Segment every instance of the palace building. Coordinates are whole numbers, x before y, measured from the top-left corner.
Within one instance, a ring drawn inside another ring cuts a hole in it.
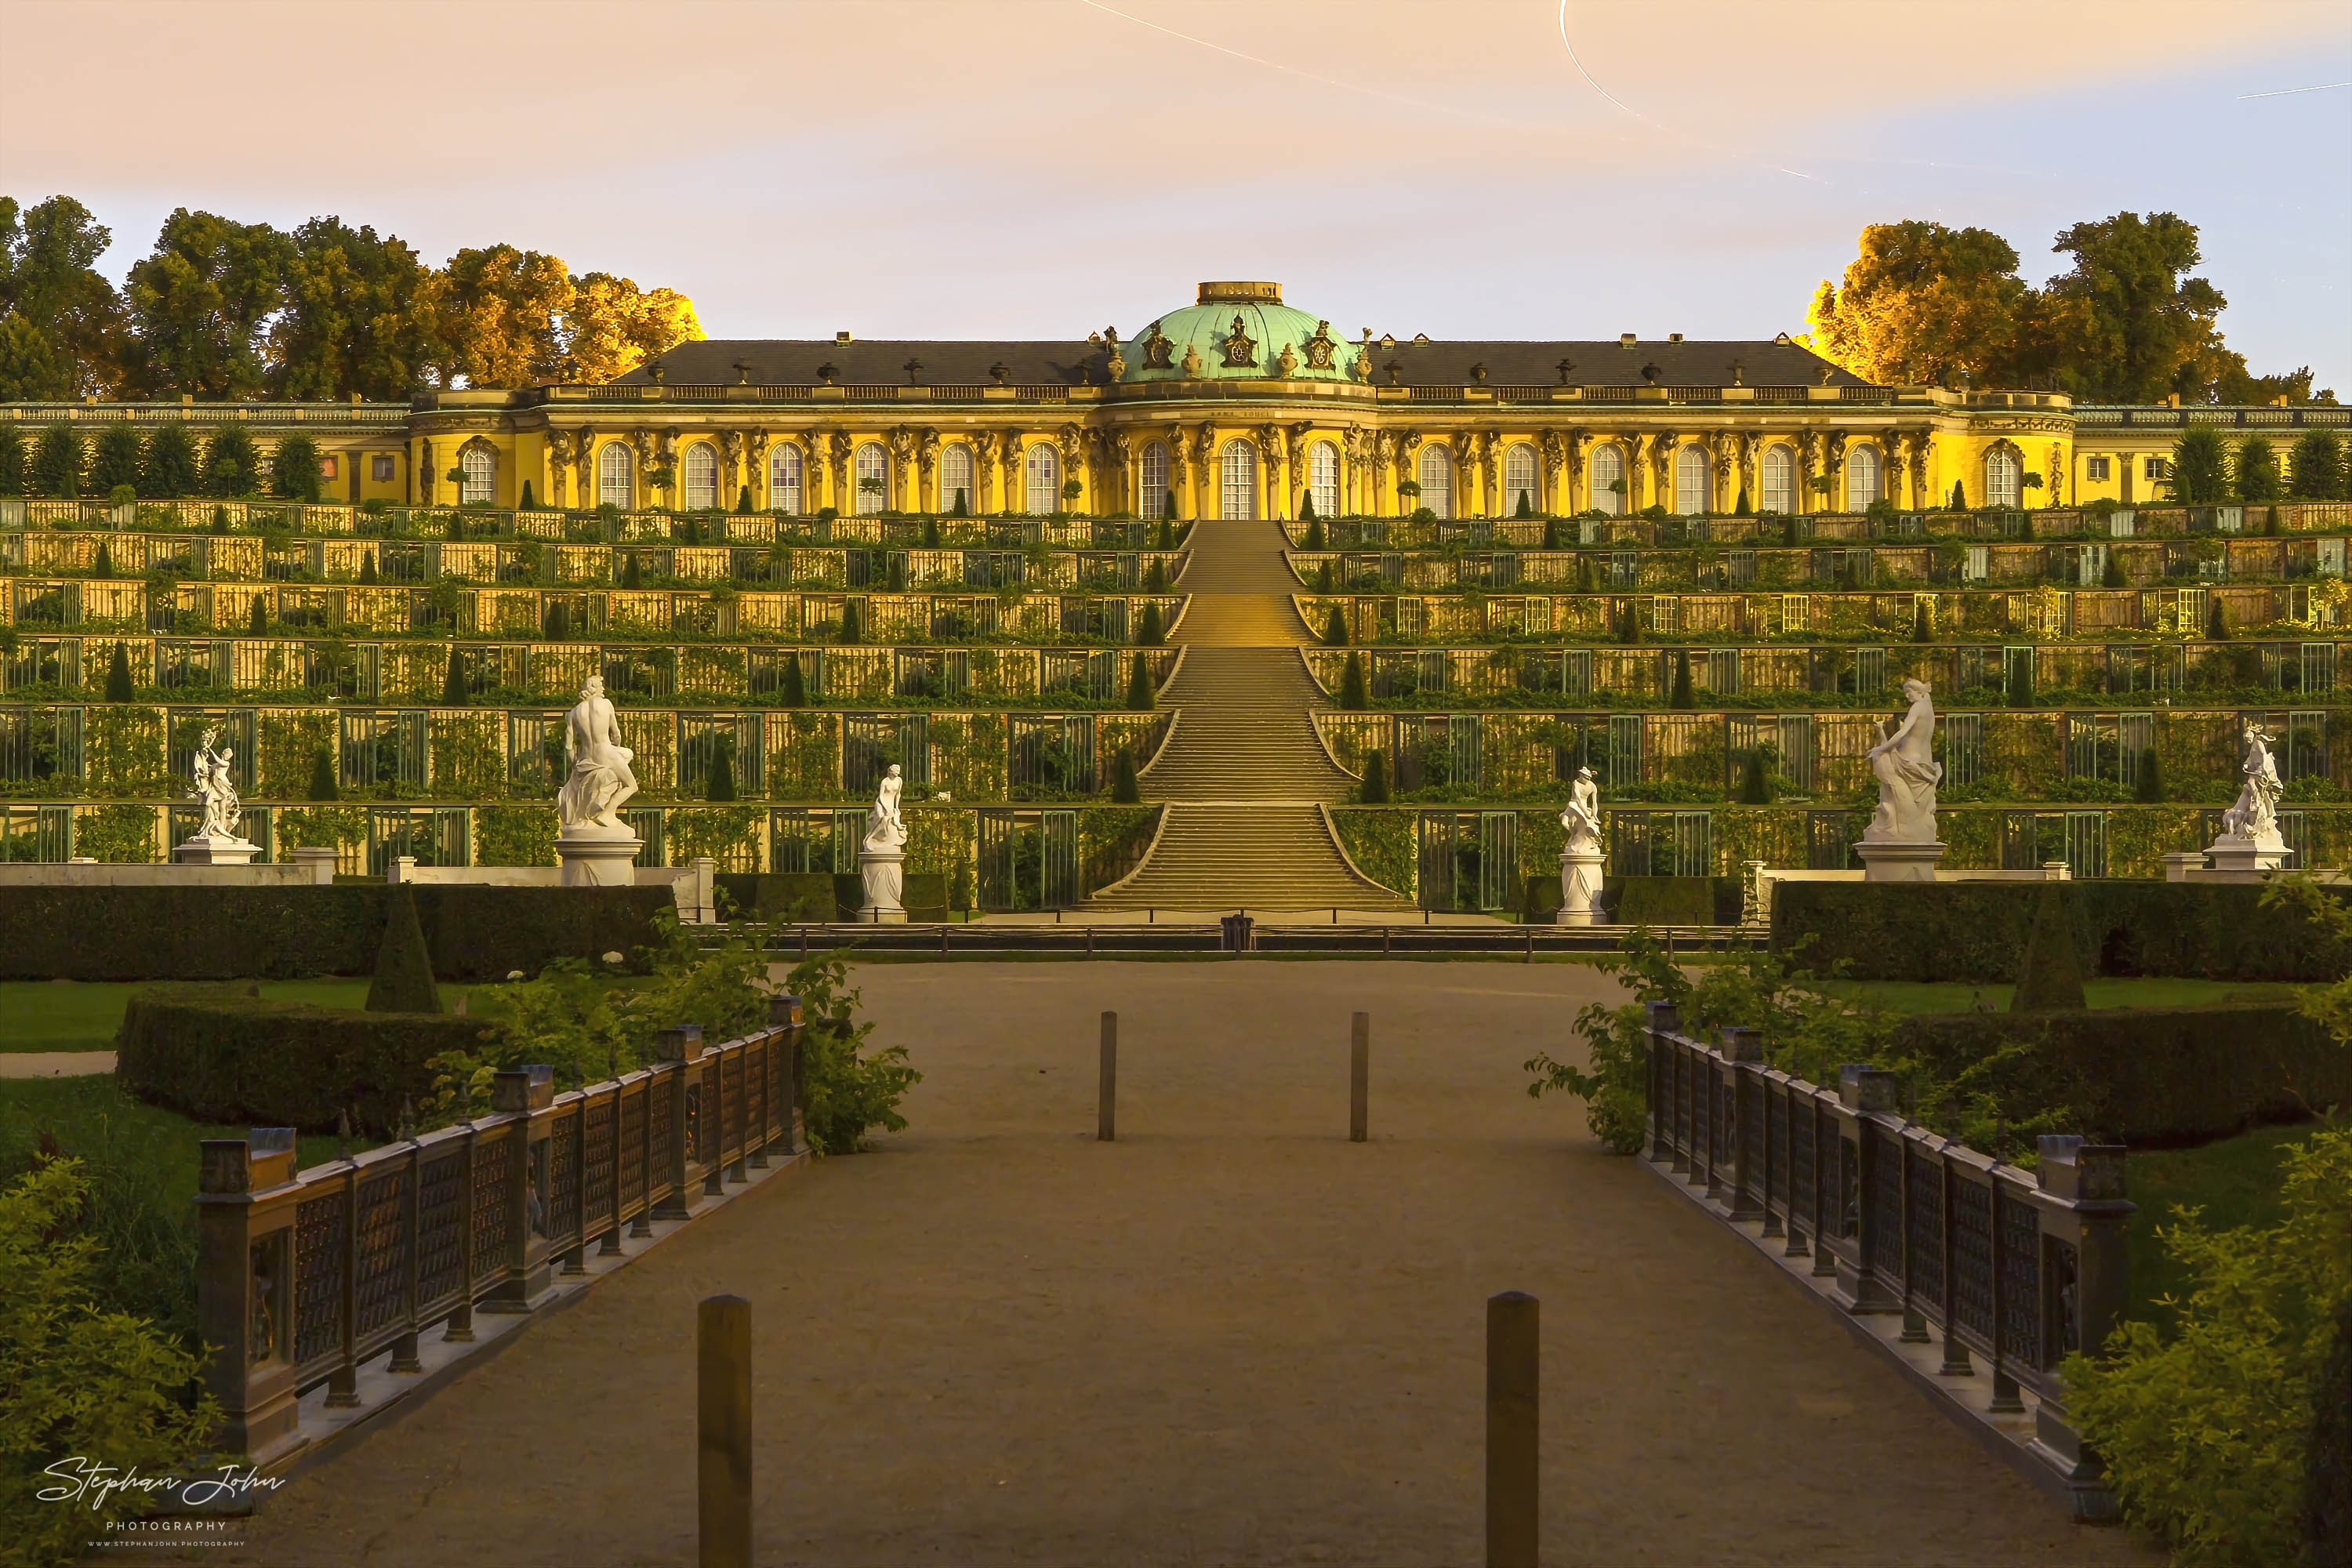
[[[2078,407],[2063,393],[1868,385],[1790,340],[1447,340],[1339,332],[1328,321],[1286,305],[1272,282],[1211,282],[1129,336],[1110,329],[1064,341],[705,341],[681,344],[611,384],[425,392],[406,409],[362,405],[85,405],[80,419],[246,419],[262,435],[300,427],[325,448],[328,500],[426,505],[469,501],[575,509],[732,509],[748,490],[751,509],[789,514],[967,511],[1287,519],[1300,514],[1401,516],[1425,506],[1440,519],[1664,510],[1673,514],[1769,512],[1862,511],[1883,497],[1906,510],[1946,504],[1957,484],[1969,506],[2025,507],[2160,501],[2183,410]],[[2305,410],[2191,410],[2187,416],[2238,426],[2295,426]]]

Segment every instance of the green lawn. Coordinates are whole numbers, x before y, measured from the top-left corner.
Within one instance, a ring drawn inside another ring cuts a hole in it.
[[[35,982],[0,982],[0,1052],[110,1051],[130,994],[142,986],[138,983]],[[261,995],[269,999],[354,1008],[362,1005],[371,982],[364,977],[259,982]],[[466,989],[445,985],[440,989],[445,1007],[453,1006]]]
[[[2282,1152],[2313,1135],[2323,1124],[2306,1123],[2294,1126],[2261,1128],[2192,1149],[2133,1151],[2126,1162],[2129,1197],[2137,1206],[2128,1232],[2131,1315],[2162,1322],[2170,1316],[2158,1300],[2185,1291],[2188,1278],[2164,1253],[2156,1233],[2159,1226],[2174,1224],[2180,1207],[2200,1206],[2202,1223],[2213,1229],[2274,1224],[2284,1216],[2278,1195]]]
[[[205,1139],[244,1138],[247,1128],[204,1125],[173,1111],[146,1104],[121,1089],[110,1074],[62,1078],[0,1079],[0,1173],[21,1169],[26,1152],[45,1131],[67,1152],[92,1158],[117,1154],[143,1170],[162,1203],[176,1211],[193,1205],[201,1143]],[[337,1158],[337,1140],[330,1134],[299,1139],[299,1164],[307,1166]],[[348,1146],[354,1152],[374,1144],[356,1136]]]
[[[2140,978],[2133,979],[2087,979],[2084,986],[2090,1007],[2167,1007],[2234,1001],[2269,1002],[2290,1001],[2302,987],[2287,984],[2224,982],[2180,978]],[[1905,1014],[1954,1013],[1982,1009],[2006,1012],[2014,988],[2009,984],[1917,983],[1831,980],[1821,984],[1832,994],[1854,998],[1887,1011]]]

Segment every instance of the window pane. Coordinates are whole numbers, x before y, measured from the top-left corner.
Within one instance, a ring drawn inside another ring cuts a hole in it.
[[[1318,514],[1326,517],[1336,516],[1340,509],[1339,486],[1339,455],[1336,446],[1328,442],[1318,442],[1312,449],[1309,474],[1309,488]]]
[[[1510,447],[1506,456],[1504,508],[1507,515],[1514,515],[1518,511],[1523,497],[1529,510],[1541,510],[1537,491],[1537,464],[1534,447],[1523,443]]]
[[[688,448],[685,455],[683,477],[684,504],[688,510],[709,510],[718,506],[717,485],[717,453],[709,443],[698,443]]]
[[[1452,466],[1450,450],[1440,444],[1423,447],[1419,460],[1419,482],[1422,488],[1419,504],[1428,508],[1439,518],[1450,518],[1452,499]]]
[[[887,484],[884,450],[877,443],[866,443],[857,449],[855,459],[856,499],[854,511],[860,515],[872,515],[883,511],[887,502]]]
[[[1174,514],[1168,500],[1169,478],[1168,451],[1164,444],[1157,441],[1147,444],[1142,453],[1139,505],[1140,515],[1151,519]]]
[[[770,459],[770,509],[796,516],[802,511],[803,465],[803,454],[798,447],[787,444],[774,448]]]
[[[1794,463],[1791,452],[1787,447],[1776,446],[1767,449],[1762,461],[1759,504],[1762,510],[1779,513],[1793,511]]]
[[[1222,501],[1220,516],[1229,519],[1254,519],[1256,515],[1256,451],[1254,444],[1245,439],[1235,439],[1224,448],[1222,464]]]
[[[1876,449],[1867,447],[1853,448],[1847,458],[1847,489],[1846,509],[1851,511],[1864,511],[1882,496],[1880,459]]]
[[[1696,515],[1709,510],[1709,463],[1705,448],[1686,444],[1675,455],[1675,512],[1685,515]]]
[[[941,511],[953,511],[960,496],[967,512],[977,510],[977,498],[973,495],[972,460],[970,447],[958,443],[948,447],[941,460],[940,506]]]
[[[1050,445],[1039,444],[1027,448],[1024,460],[1026,481],[1026,510],[1033,515],[1051,514],[1058,509],[1060,482],[1057,449]]]
[[[470,445],[460,456],[460,466],[464,474],[459,498],[460,503],[488,502],[494,499],[495,489],[496,460],[494,452],[481,447]]]
[[[603,447],[598,459],[598,505],[614,505],[626,510],[634,506],[634,456],[625,444],[613,441]]]
[[[1617,487],[1622,485],[1624,479],[1624,464],[1621,448],[1613,445],[1605,445],[1595,449],[1591,462],[1591,481],[1592,508],[1612,515],[1623,511],[1625,497]]]

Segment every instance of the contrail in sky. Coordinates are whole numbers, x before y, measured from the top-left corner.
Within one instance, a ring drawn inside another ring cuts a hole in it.
[[[2335,83],[2240,95],[2238,101],[2335,89],[2352,87],[2352,81]]]

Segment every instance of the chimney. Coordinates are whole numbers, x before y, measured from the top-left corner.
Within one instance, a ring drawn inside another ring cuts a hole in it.
[[[853,341],[852,333],[847,331],[838,331],[835,335],[836,344],[845,345],[850,344]]]
[[[1625,332],[1621,334],[1620,340],[1621,347],[1631,348],[1634,346],[1638,340],[1636,334],[1632,332]]]

